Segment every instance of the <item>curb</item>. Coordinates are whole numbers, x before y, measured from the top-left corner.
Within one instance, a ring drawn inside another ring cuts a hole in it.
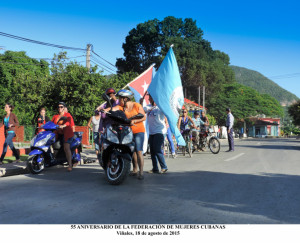
[[[4,166],[0,168],[0,177],[4,177],[23,174],[28,174],[29,172],[28,168],[27,170],[26,162],[22,162],[20,163],[14,163],[1,165]]]
[[[27,168],[27,162],[25,161],[21,161],[23,162],[15,162],[1,165],[0,168],[0,178],[3,177],[18,175],[25,174],[30,174],[30,172]],[[94,150],[87,150],[81,153],[83,159],[91,161],[97,158],[96,157],[94,154]],[[90,153],[92,154],[89,154]]]

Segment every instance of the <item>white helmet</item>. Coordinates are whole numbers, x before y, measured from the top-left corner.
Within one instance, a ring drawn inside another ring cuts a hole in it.
[[[122,89],[118,91],[117,96],[122,97],[126,97],[130,99],[133,97],[133,93],[131,91],[124,89]]]

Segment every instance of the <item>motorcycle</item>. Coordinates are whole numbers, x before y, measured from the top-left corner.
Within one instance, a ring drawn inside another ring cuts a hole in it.
[[[208,146],[210,150],[213,154],[215,154],[219,153],[220,149],[220,142],[218,138],[212,134],[213,132],[212,128],[208,128],[204,127],[205,128],[201,128],[199,134],[199,144],[195,144],[194,142],[194,148],[197,147],[203,150]],[[195,139],[193,136],[193,141],[195,141]]]
[[[100,164],[104,170],[106,179],[110,184],[115,185],[119,185],[126,179],[130,172],[130,170],[133,152],[134,152],[135,144],[133,140],[133,134],[130,126],[132,119],[140,119],[145,116],[142,114],[135,115],[135,116],[128,119],[123,111],[112,111],[112,108],[111,111],[105,114],[113,121],[105,130],[103,137],[103,145],[102,143],[103,151],[97,155],[100,163]],[[102,95],[103,99],[110,104],[110,107],[112,107],[109,97],[105,94]]]
[[[40,127],[45,130],[37,134],[31,141],[31,152],[29,153],[29,157],[27,161],[27,167],[32,174],[37,174],[43,171],[46,167],[50,167],[56,165],[63,165],[68,164],[66,156],[64,150],[63,141],[60,136],[57,140],[55,132],[60,126],[55,124],[51,121],[49,121]],[[71,151],[72,155],[72,163],[74,164],[80,162],[81,158],[80,154],[82,151],[82,136],[83,132],[74,132],[74,138],[70,146]],[[58,122],[65,121],[68,117],[62,117]]]

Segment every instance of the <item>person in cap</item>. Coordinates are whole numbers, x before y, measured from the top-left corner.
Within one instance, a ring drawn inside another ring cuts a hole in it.
[[[234,145],[233,130],[234,118],[231,112],[231,110],[230,108],[226,108],[227,117],[226,122],[227,133],[228,135],[229,150],[225,152],[233,152],[234,150]]]
[[[105,113],[101,113],[101,117],[99,127],[99,132],[100,136],[104,133],[104,129],[112,122],[110,118],[106,116],[106,114]],[[110,98],[111,99],[112,107],[118,106],[119,105],[119,101],[116,96],[116,92],[115,89],[111,88],[107,88],[105,92]],[[109,104],[108,103],[104,103],[96,108],[96,110],[100,112],[101,110],[105,110],[105,109],[109,108]]]
[[[70,146],[73,140],[74,134],[72,126],[72,122],[73,118],[70,113],[65,112],[65,110],[66,104],[63,102],[59,102],[58,105],[58,114],[54,115],[51,121],[58,125],[59,125],[60,129],[57,130],[58,139],[62,139],[63,141],[65,154],[69,165],[68,170],[70,172],[72,171],[72,167],[77,165],[77,163],[76,162],[73,166],[72,161],[72,155],[71,151]],[[61,119],[63,117],[67,117],[67,118],[64,122],[60,121],[60,117]]]

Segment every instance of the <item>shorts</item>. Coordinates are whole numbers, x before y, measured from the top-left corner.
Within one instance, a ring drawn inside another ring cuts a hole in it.
[[[135,145],[135,152],[142,151],[143,151],[144,137],[145,133],[141,132],[143,133],[137,133],[133,134]]]

